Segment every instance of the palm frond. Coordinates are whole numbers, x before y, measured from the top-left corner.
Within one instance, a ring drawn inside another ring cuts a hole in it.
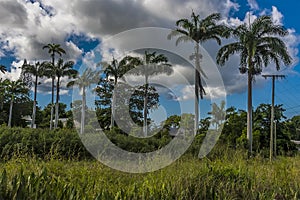
[[[4,74],[5,74],[7,70],[5,66],[4,65],[0,65],[0,71]]]

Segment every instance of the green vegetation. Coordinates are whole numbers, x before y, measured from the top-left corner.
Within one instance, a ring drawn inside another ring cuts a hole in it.
[[[96,161],[74,161],[50,159],[50,161],[42,161],[38,159],[26,158],[19,158],[0,164],[0,199],[299,199],[300,179],[299,171],[300,157],[293,158],[279,157],[272,164],[259,156],[249,160],[246,159],[246,152],[229,150],[220,147],[215,149],[208,158],[201,160],[187,156],[180,159],[168,167],[155,172],[144,174],[131,174],[119,172],[109,168]]]
[[[195,43],[195,53],[189,57],[195,62],[195,115],[184,113],[179,116],[171,116],[158,126],[151,124],[149,111],[159,106],[159,95],[154,85],[149,84],[149,78],[161,74],[170,75],[173,71],[165,55],[146,51],[143,58],[127,56],[119,61],[114,58],[110,65],[103,61],[97,67],[101,65],[102,69],[96,70],[87,69],[80,75],[73,69],[74,61],[64,61],[61,57],[56,62],[56,57],[66,53],[59,44],[48,44],[42,48],[48,50],[51,60],[32,65],[25,60],[19,80],[0,80],[0,200],[9,199],[300,199],[300,181],[299,168],[300,161],[295,144],[290,141],[299,138],[300,115],[286,121],[283,105],[275,105],[275,119],[276,125],[276,160],[269,162],[265,159],[268,155],[270,133],[271,105],[261,103],[255,110],[252,106],[252,84],[255,76],[261,73],[262,67],[274,62],[278,71],[281,61],[288,66],[292,61],[281,38],[289,33],[282,27],[274,24],[269,16],[258,17],[250,26],[244,24],[233,29],[222,24],[220,14],[213,14],[203,19],[193,12],[190,19],[181,19],[176,22],[177,29],[171,32],[168,38],[177,37],[176,45],[182,42],[191,41]],[[84,147],[75,128],[80,126],[80,133],[91,137],[83,138],[93,140],[97,135],[96,126],[101,127],[112,143],[126,151],[142,153],[155,151],[167,145],[174,138],[173,131],[193,123],[195,139],[183,157],[166,168],[154,172],[142,174],[129,174],[113,170],[96,161]],[[223,66],[232,54],[240,53],[240,73],[248,73],[248,112],[232,107],[226,110],[224,101],[219,105],[213,103],[207,118],[199,120],[199,98],[203,99],[205,92],[202,78],[207,78],[201,67],[202,56],[199,45],[210,40],[215,40],[220,46],[222,38],[234,37],[235,41],[220,48],[216,61]],[[71,105],[72,111],[66,111],[66,105],[60,102],[61,79],[66,76],[73,78],[66,86],[71,87],[78,87],[82,96],[81,100],[74,101]],[[37,106],[37,90],[39,77],[51,78],[51,102],[43,109]],[[197,156],[204,138],[220,128],[224,128],[217,144],[208,156],[201,160]],[[144,76],[146,82],[139,86],[127,87],[124,76],[131,68],[133,75]],[[87,107],[87,88],[93,86],[93,91],[97,97],[93,106]],[[157,130],[156,134],[149,138],[138,138],[132,136],[140,134],[143,125],[143,136],[148,136],[148,132]],[[115,115],[116,110],[121,113],[120,120],[125,120],[126,127],[119,127]],[[27,126],[25,116],[32,115],[31,126],[38,129],[23,128]],[[0,73],[6,73],[6,67],[0,64]],[[34,85],[33,102],[30,98],[30,91]],[[126,91],[132,94],[128,100],[125,96]],[[67,118],[65,125],[58,119]],[[129,122],[127,112],[133,120]],[[148,68],[139,69],[143,65]]]
[[[223,65],[227,62],[230,56],[237,54],[240,56],[240,64],[239,69],[242,74],[248,74],[248,97],[247,120],[247,138],[249,141],[249,152],[252,153],[253,141],[253,131],[252,108],[253,110],[252,101],[252,86],[255,76],[261,74],[263,66],[266,67],[271,63],[275,63],[276,69],[279,70],[282,64],[288,65],[292,64],[292,59],[283,40],[280,38],[289,35],[288,31],[282,26],[275,24],[272,20],[270,16],[260,16],[251,24],[243,24],[231,30],[232,37],[237,40],[222,47],[219,51],[216,59],[218,64]]]
[[[82,159],[90,157],[90,156],[81,142],[76,131],[67,131],[62,129],[53,131],[39,129],[9,128],[2,126],[0,129],[0,160],[9,160],[14,157],[26,157],[28,156],[46,160],[50,158],[65,159]]]

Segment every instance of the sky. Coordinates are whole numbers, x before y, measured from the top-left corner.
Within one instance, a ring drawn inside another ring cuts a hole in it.
[[[287,37],[283,38],[293,59],[293,65],[283,67],[277,72],[271,63],[261,74],[278,74],[287,75],[286,79],[276,81],[275,104],[282,104],[286,110],[285,115],[289,118],[300,113],[300,108],[298,87],[300,87],[299,75],[300,69],[298,52],[300,39],[299,35],[300,27],[298,12],[300,2],[296,0],[259,0],[134,0],[67,0],[63,1],[55,0],[0,0],[0,64],[7,66],[9,70],[5,75],[0,73],[0,78],[18,79],[21,71],[19,68],[22,64],[24,59],[32,63],[51,59],[46,51],[41,48],[47,43],[58,43],[66,50],[67,54],[62,56],[64,60],[72,60],[76,62],[75,68],[81,72],[87,66],[91,67],[96,70],[96,63],[102,61],[111,61],[113,56],[118,59],[127,54],[139,56],[146,50],[165,54],[169,59],[174,71],[171,76],[161,75],[153,77],[149,80],[157,86],[160,97],[160,107],[151,115],[159,121],[170,115],[185,112],[193,112],[193,98],[194,76],[192,63],[188,57],[194,51],[192,43],[175,45],[176,39],[170,40],[166,39],[170,29],[175,29],[175,23],[178,19],[190,17],[192,10],[202,18],[216,12],[222,13],[222,22],[235,26],[249,21],[250,15],[250,22],[261,15],[271,15],[274,23],[284,26],[290,33]],[[247,77],[239,73],[239,58],[236,54],[222,67],[215,65],[215,58],[219,47],[214,41],[203,43],[201,50],[203,57],[201,65],[208,78],[203,80],[208,94],[200,104],[201,117],[205,117],[210,110],[210,105],[214,102],[218,103],[222,100],[226,100],[226,106],[246,110],[247,106]],[[260,76],[257,76],[253,85],[253,106],[257,107],[260,103],[271,103],[271,80],[266,80]],[[50,102],[51,80],[43,78],[38,88],[38,105],[42,108]],[[62,79],[61,100],[69,106],[73,99],[80,98],[80,92],[73,92],[65,86],[69,80],[66,76]],[[134,84],[143,80],[143,76],[135,77],[129,75],[125,77]],[[224,39],[223,44],[233,41]],[[92,93],[89,102],[93,100]]]

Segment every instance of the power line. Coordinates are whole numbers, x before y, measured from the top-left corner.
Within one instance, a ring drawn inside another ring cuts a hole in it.
[[[300,98],[298,97],[300,96],[296,96],[296,92],[294,92],[291,90],[295,88],[294,87],[292,88],[288,88],[282,84],[282,86],[284,90],[284,92],[280,91],[281,95],[283,93],[288,93],[288,95],[285,95],[285,98],[287,98],[295,104],[298,104],[298,101],[295,100]]]

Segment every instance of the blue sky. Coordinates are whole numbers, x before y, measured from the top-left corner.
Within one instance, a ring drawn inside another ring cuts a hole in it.
[[[3,78],[17,79],[21,70],[15,68],[20,66],[25,58],[31,62],[50,59],[48,53],[41,49],[43,45],[52,42],[61,44],[68,53],[64,56],[65,60],[76,60],[76,70],[95,58],[94,50],[98,48],[102,51],[104,60],[111,60],[111,48],[115,48],[113,56],[120,57],[125,54],[120,49],[133,49],[127,45],[129,41],[115,40],[130,37],[120,33],[136,28],[151,27],[174,29],[176,19],[189,17],[192,9],[203,17],[215,12],[220,12],[227,23],[236,24],[247,22],[247,12],[250,11],[252,20],[259,15],[266,14],[272,15],[274,21],[285,26],[291,34],[285,40],[290,52],[294,59],[294,64],[288,68],[284,67],[277,73],[271,65],[262,72],[266,74],[286,74],[288,79],[276,81],[276,104],[283,104],[286,111],[286,116],[290,117],[300,114],[300,96],[298,89],[300,85],[299,76],[300,68],[298,60],[299,37],[300,27],[298,9],[300,5],[300,1],[264,0],[260,1],[250,0],[167,0],[163,1],[155,0],[136,1],[132,0],[87,1],[73,0],[66,0],[63,4],[58,0],[47,1],[43,0],[30,1],[22,0],[11,1],[4,0],[0,2],[0,63],[8,67],[9,71]],[[189,85],[183,85],[176,75],[170,77],[162,76],[156,79],[164,80],[165,88],[159,88],[161,96],[161,108],[154,114],[155,118],[162,118],[168,115],[180,113],[179,103],[183,105],[188,112],[193,112],[193,99],[191,98],[193,82],[192,68],[190,63],[176,55],[169,53],[170,60],[174,66],[175,71],[184,76],[188,80]],[[222,77],[226,91],[226,97],[227,107],[233,106],[239,109],[247,109],[246,76],[238,74],[238,56],[234,56],[224,67],[217,66]],[[253,87],[253,102],[254,108],[261,103],[271,103],[271,80],[265,80],[261,77],[257,77]],[[42,108],[50,102],[50,81],[44,78],[39,88],[38,103]],[[61,101],[69,105],[72,101],[72,92],[65,88],[68,79],[64,78],[62,84]],[[214,62],[216,52],[220,48],[214,43],[208,43],[203,45]],[[220,96],[224,97],[224,93],[214,85],[207,85],[208,89],[221,95],[211,94],[213,101],[219,102]],[[210,108],[211,101],[207,98],[201,102],[201,116],[205,117]],[[110,39],[115,46],[104,45]],[[176,47],[188,50],[188,46],[180,46]],[[148,30],[146,40],[152,36]],[[172,99],[169,95],[177,97]],[[208,82],[212,80],[204,80]]]

